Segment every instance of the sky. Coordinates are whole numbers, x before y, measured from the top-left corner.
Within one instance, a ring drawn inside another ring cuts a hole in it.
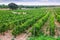
[[[10,3],[15,3],[19,5],[60,5],[60,0],[0,0],[0,4],[4,4],[8,5]]]

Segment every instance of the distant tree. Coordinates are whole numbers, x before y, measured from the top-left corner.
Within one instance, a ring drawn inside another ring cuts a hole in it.
[[[19,9],[23,8],[23,5],[19,5]]]
[[[10,3],[9,2],[8,7],[13,10],[18,9],[18,5],[14,3]]]

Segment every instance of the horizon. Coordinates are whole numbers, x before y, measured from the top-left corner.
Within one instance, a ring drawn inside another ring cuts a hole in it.
[[[4,4],[7,5],[10,3],[16,3],[18,5],[48,5],[46,6],[51,5],[60,5],[60,0],[0,0],[0,5]]]

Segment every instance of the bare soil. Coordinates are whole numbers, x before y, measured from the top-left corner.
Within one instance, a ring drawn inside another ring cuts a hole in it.
[[[56,21],[55,20],[56,30],[56,36],[60,36],[60,23]]]
[[[46,23],[45,23],[41,29],[43,31],[44,35],[49,35],[49,28],[48,30],[49,26],[49,18]]]
[[[5,31],[4,35],[1,35],[0,33],[0,39],[3,40],[13,40],[11,39],[18,40],[27,40],[28,36],[28,34],[24,33],[23,33],[19,35],[15,38],[14,39],[10,31],[6,32]]]
[[[0,10],[11,10],[8,8],[0,8]]]

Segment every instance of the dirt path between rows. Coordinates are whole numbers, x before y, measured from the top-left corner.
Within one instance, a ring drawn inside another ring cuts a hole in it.
[[[59,35],[60,37],[60,24],[55,17],[55,22],[54,22],[56,27],[55,32],[56,39]],[[53,14],[54,12],[54,17],[56,12],[54,9],[53,9],[52,10]]]
[[[42,28],[41,28],[44,34],[45,35],[49,35],[49,28],[48,30],[49,26],[49,18],[46,23],[45,21],[45,23]]]
[[[60,23],[56,21],[55,22],[56,26],[59,27],[60,27]]]
[[[60,36],[60,23],[56,21],[55,20],[56,30],[56,36]]]
[[[1,35],[0,33],[0,40],[13,40],[11,39],[18,40],[27,40],[27,39],[29,35],[30,34],[23,33],[19,35],[15,38],[14,39],[12,35],[9,30],[8,32],[3,33],[6,35]]]
[[[44,34],[45,35],[49,35],[49,19],[50,15],[47,20],[41,29],[42,29],[42,30]],[[49,8],[48,10],[50,11]],[[48,12],[47,10],[46,12]]]

